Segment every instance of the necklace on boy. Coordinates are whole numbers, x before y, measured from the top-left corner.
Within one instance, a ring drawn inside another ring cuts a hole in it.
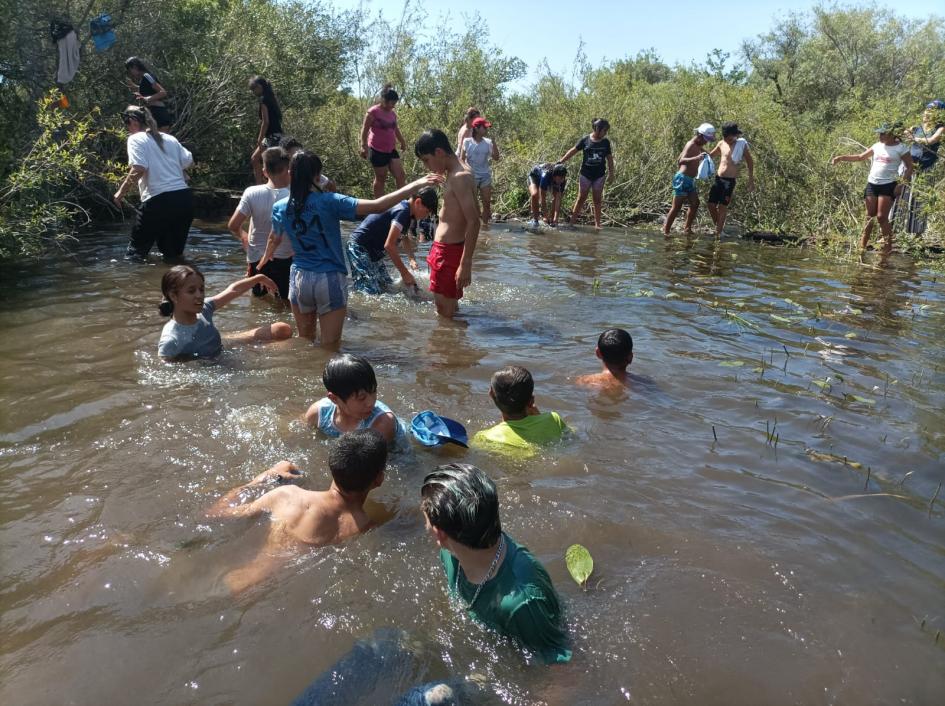
[[[476,590],[472,598],[467,605],[467,609],[471,609],[479,595],[483,586],[489,579],[495,570],[504,545],[504,535],[500,534],[500,538],[494,558],[483,580],[477,584]],[[459,575],[459,571],[457,571],[454,586],[454,591],[461,598],[458,587]]]

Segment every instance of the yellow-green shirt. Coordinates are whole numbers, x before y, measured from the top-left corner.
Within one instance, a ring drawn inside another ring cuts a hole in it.
[[[519,449],[531,450],[534,446],[552,443],[559,440],[567,427],[559,415],[555,412],[547,412],[536,415],[530,415],[518,420],[503,421],[495,426],[477,433],[473,438],[473,443],[479,445],[502,444]]]

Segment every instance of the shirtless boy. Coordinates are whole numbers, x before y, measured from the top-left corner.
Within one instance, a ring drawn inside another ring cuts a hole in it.
[[[441,130],[433,129],[423,133],[415,144],[415,154],[431,172],[445,174],[446,179],[439,221],[427,261],[430,268],[430,289],[434,294],[438,315],[451,319],[456,314],[463,289],[471,284],[472,262],[481,223],[474,176],[459,160],[450,145],[447,136]]]
[[[741,137],[742,133],[735,122],[727,122],[722,125],[722,139],[709,153],[710,157],[719,157],[720,165],[708,198],[708,207],[716,226],[716,237],[720,236],[723,230],[729,206],[730,206],[742,162],[746,165],[748,172],[748,191],[754,191],[753,160],[747,141]]]
[[[598,387],[622,387],[628,385],[631,379],[628,369],[633,359],[633,343],[631,335],[623,329],[613,328],[604,331],[599,337],[596,350],[596,355],[603,365],[603,369],[600,373],[584,375],[577,378],[576,383],[583,386]]]
[[[225,580],[232,592],[237,593],[263,580],[279,563],[281,553],[301,543],[318,547],[342,542],[369,530],[375,525],[363,508],[368,494],[383,483],[388,450],[387,444],[382,436],[371,428],[345,433],[330,450],[329,465],[333,480],[327,491],[309,491],[290,484],[303,477],[298,468],[288,461],[283,461],[257,476],[251,481],[224,494],[206,513],[208,517],[254,517],[264,512],[270,513],[271,524],[267,544],[252,562],[227,574]],[[283,483],[252,502],[240,504],[245,490],[273,482]]]
[[[667,216],[663,231],[666,236],[670,234],[673,223],[684,203],[688,202],[689,208],[685,222],[684,233],[691,234],[699,204],[698,191],[695,181],[699,165],[705,154],[703,147],[716,139],[716,130],[710,123],[702,123],[695,131],[695,135],[685,146],[677,161],[678,170],[673,179],[673,190],[674,196],[671,208]]]

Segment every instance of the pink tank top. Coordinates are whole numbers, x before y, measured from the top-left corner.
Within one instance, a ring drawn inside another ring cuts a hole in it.
[[[397,122],[396,112],[383,109],[379,103],[368,110],[373,119],[372,125],[369,131],[368,140],[368,145],[377,152],[390,153],[395,149],[396,140],[395,129]]]

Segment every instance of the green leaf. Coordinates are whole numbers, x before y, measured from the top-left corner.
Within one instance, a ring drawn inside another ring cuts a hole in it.
[[[742,367],[744,364],[744,362],[739,360],[733,360],[731,361],[723,361],[719,363],[720,366],[725,367]]]
[[[579,585],[584,586],[593,571],[594,566],[592,557],[587,549],[583,546],[579,544],[573,544],[567,549],[565,557],[568,570],[572,577]]]
[[[793,321],[786,317],[775,314],[770,314],[770,318],[776,321],[784,323],[793,323]]]
[[[844,335],[845,338],[849,339],[853,339],[857,337],[857,334],[854,332],[849,332]]]

